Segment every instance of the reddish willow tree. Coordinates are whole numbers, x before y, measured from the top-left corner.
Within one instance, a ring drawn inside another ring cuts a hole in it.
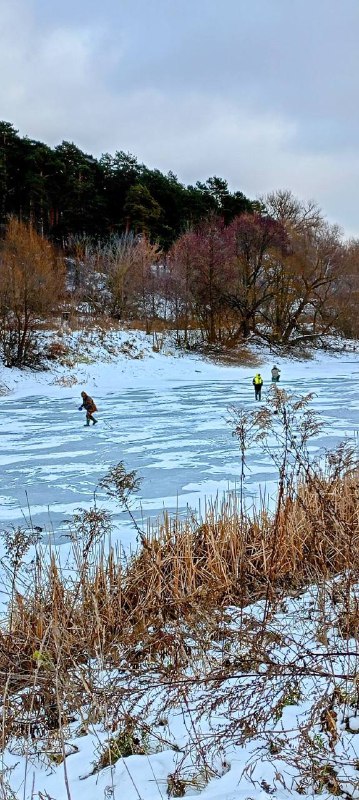
[[[175,244],[170,253],[168,261],[170,265],[172,276],[182,301],[182,311],[187,333],[190,316],[197,321],[208,344],[216,342],[220,336],[223,305],[223,285],[226,280],[231,258],[229,229],[225,227],[223,220],[213,216],[196,230],[183,234]]]
[[[184,234],[173,247],[169,257],[172,275],[181,298],[185,324],[187,330],[190,318],[197,321],[208,344],[219,340],[235,342],[240,338],[246,338],[255,325],[257,312],[268,299],[270,291],[268,277],[273,262],[277,257],[277,251],[282,252],[286,242],[286,235],[282,225],[259,215],[244,214],[234,220],[229,226],[225,226],[223,220],[214,217],[195,231]]]
[[[303,227],[256,213],[240,215],[227,226],[215,216],[194,231],[183,234],[169,253],[172,282],[176,289],[176,307],[182,311],[182,318],[186,332],[190,324],[199,326],[207,343],[221,342],[231,343],[247,338],[253,331],[271,341],[287,344],[328,329],[335,319],[334,298],[343,252],[338,230],[321,221],[314,225]]]

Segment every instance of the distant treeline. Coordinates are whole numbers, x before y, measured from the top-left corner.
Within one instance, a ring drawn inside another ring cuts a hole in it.
[[[183,185],[171,171],[166,175],[157,169],[150,169],[137,161],[136,156],[117,150],[114,155],[106,153],[98,159],[80,150],[75,144],[65,141],[53,148],[27,137],[21,137],[10,122],[1,121],[0,126],[0,223],[3,227],[10,214],[33,225],[40,233],[61,244],[69,235],[106,236],[113,233],[120,234],[130,231],[144,233],[166,251],[180,234],[208,217],[211,212],[220,215],[228,225],[237,215],[259,211],[259,204],[250,200],[240,191],[230,192],[226,180],[216,177],[188,186]]]
[[[320,343],[327,334],[339,333],[359,339],[359,240],[345,241],[338,226],[329,223],[315,202],[298,200],[289,189],[275,190],[254,203],[239,192],[230,193],[226,181],[216,176],[194,186],[183,186],[171,172],[167,175],[138,163],[134,156],[120,152],[95,159],[67,141],[52,149],[42,143],[19,137],[12,125],[0,122],[0,358],[9,366],[35,365],[40,351],[37,340],[39,321],[54,319],[65,306],[76,316],[84,309],[96,319],[137,320],[149,330],[160,325],[176,330],[178,343],[187,347],[236,347],[253,335],[276,347],[306,347],[311,343]]]

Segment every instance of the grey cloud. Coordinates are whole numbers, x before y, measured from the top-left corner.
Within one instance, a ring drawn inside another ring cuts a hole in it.
[[[218,173],[252,197],[281,186],[289,187],[304,198],[315,197],[329,216],[351,233],[359,229],[355,210],[358,206],[359,165],[356,153],[359,124],[357,75],[359,71],[359,50],[356,43],[359,17],[358,0],[221,0],[103,0],[51,0],[0,0],[2,39],[0,71],[7,76],[0,86],[0,116],[18,126],[21,133],[55,144],[64,139],[71,139],[84,149],[97,155],[107,150],[128,149],[149,165],[176,172],[181,180],[192,182]]]

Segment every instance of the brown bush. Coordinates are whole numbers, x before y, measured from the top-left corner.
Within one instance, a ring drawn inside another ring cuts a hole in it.
[[[64,344],[60,342],[53,342],[49,344],[46,350],[45,355],[46,358],[53,361],[61,360],[62,359],[70,354],[70,349]]]

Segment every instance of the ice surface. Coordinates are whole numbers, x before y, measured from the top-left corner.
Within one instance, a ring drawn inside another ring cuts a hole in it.
[[[68,530],[67,522],[78,507],[87,508],[95,501],[111,507],[124,547],[134,540],[126,514],[107,501],[103,492],[97,489],[99,481],[109,468],[123,459],[128,470],[136,470],[143,481],[133,507],[137,519],[156,518],[165,508],[185,513],[188,506],[196,510],[207,500],[237,487],[240,475],[239,448],[228,423],[230,405],[250,410],[256,407],[251,382],[253,370],[244,367],[226,368],[187,358],[157,357],[137,363],[123,361],[119,366],[99,364],[86,374],[86,387],[97,402],[99,424],[95,428],[84,426],[84,415],[77,410],[81,386],[66,390],[36,380],[36,376],[20,376],[21,388],[3,400],[0,409],[0,473],[2,498],[0,523],[2,528],[25,523],[39,526],[60,543]],[[283,362],[281,387],[300,395],[315,392],[311,407],[321,415],[325,430],[312,445],[312,452],[331,447],[346,436],[356,436],[359,426],[358,357],[332,358],[324,356],[317,362]],[[260,493],[270,498],[275,491],[276,471],[269,459],[258,449],[248,455],[245,488],[248,505],[258,500]],[[270,383],[265,374],[271,369],[269,364],[261,370],[265,380],[263,402]]]

